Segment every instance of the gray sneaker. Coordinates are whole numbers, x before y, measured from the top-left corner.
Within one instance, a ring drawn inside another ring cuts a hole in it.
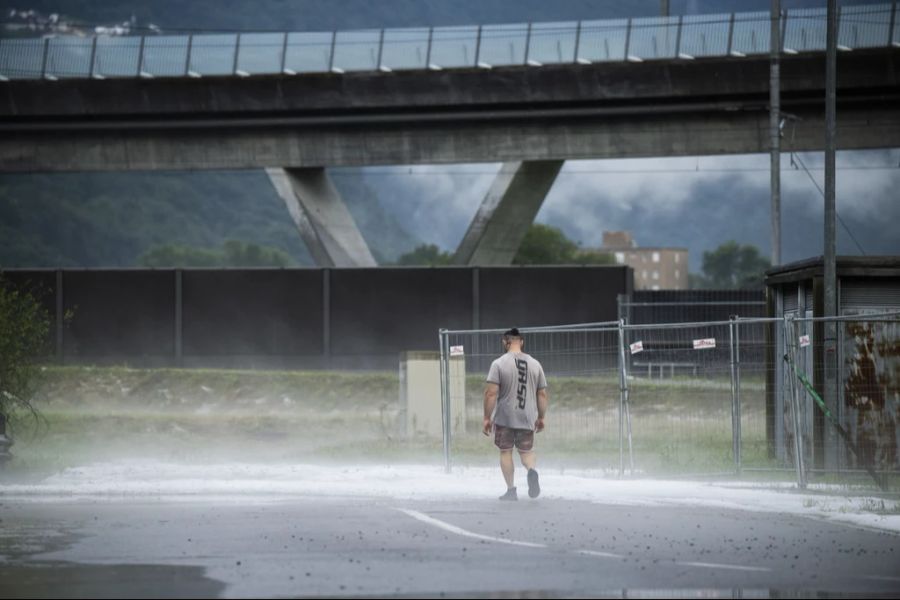
[[[537,498],[540,493],[540,489],[538,473],[535,469],[529,469],[527,474],[528,488],[528,494],[530,498]]]
[[[499,500],[504,501],[516,501],[518,500],[516,487],[511,487],[513,488],[509,488],[505,494],[499,497]]]

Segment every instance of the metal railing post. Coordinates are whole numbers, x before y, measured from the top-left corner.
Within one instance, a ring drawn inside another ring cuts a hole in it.
[[[788,16],[788,10],[784,8],[782,12],[781,31],[781,36],[779,41],[780,45],[779,52],[784,53],[786,31]]]
[[[529,22],[527,28],[525,47],[524,56],[524,65],[528,65],[530,51],[530,47],[532,35],[532,22]]]
[[[676,59],[681,55],[680,50],[682,34],[683,19],[683,15],[679,15],[677,27],[676,38],[676,44],[674,56]]]
[[[632,27],[632,20],[630,17],[627,21],[626,34],[624,52],[624,56],[623,60],[627,61],[629,57],[630,44],[630,40]]]
[[[894,40],[894,31],[896,24],[897,4],[898,4],[897,0],[892,0],[892,4],[891,13],[889,21],[889,27],[887,45],[889,47],[893,46]]]
[[[56,348],[56,360],[58,365],[64,364],[64,336],[65,324],[64,285],[63,270],[57,269],[55,273],[55,305],[56,310],[55,314],[56,318],[55,328]]]
[[[141,36],[139,47],[138,63],[136,76],[140,77],[143,72],[145,42],[146,36]]]
[[[175,304],[174,309],[175,313],[174,326],[174,352],[175,366],[179,368],[183,367],[183,270],[180,268],[175,269]]]
[[[334,65],[335,54],[336,44],[336,37],[337,31],[335,30],[332,34],[331,46],[330,50],[329,65],[328,70],[329,72],[333,71]]]
[[[803,452],[802,433],[799,416],[799,410],[798,387],[796,381],[797,376],[795,372],[796,364],[795,342],[797,338],[793,318],[789,315],[784,315],[784,324],[785,350],[788,354],[791,367],[788,375],[789,379],[790,395],[789,401],[791,413],[791,422],[794,436],[794,462],[797,475],[798,487],[802,489],[806,489],[806,482]]]
[[[618,326],[619,344],[619,356],[618,365],[620,390],[619,400],[618,423],[619,461],[619,477],[624,477],[624,379],[624,333],[621,319]]]
[[[736,423],[737,439],[737,453],[736,457],[737,471],[739,477],[742,473],[742,425],[741,421],[742,415],[741,390],[741,382],[740,331],[740,325],[738,322],[735,327],[735,386],[736,392],[735,399],[735,403],[737,415]]]
[[[733,38],[735,18],[735,13],[731,13],[729,21],[729,27],[727,41],[727,45],[726,56],[730,56],[732,52],[733,46]]]
[[[625,429],[627,423],[627,435],[629,451],[629,462],[631,474],[634,475],[634,467],[633,448],[631,430],[630,414],[628,400],[628,390],[625,345],[625,324],[623,318],[618,321],[619,343],[619,370],[620,392],[619,415],[619,457],[620,455],[619,474],[620,478],[624,476],[624,445],[626,433]]]
[[[239,56],[241,40],[241,33],[238,33],[236,38],[233,59],[233,64],[232,75],[236,75],[238,69],[239,63]]]
[[[189,74],[191,65],[191,58],[192,50],[193,34],[189,34],[187,46],[186,51],[185,64],[184,75],[186,76]]]
[[[476,47],[475,51],[474,64],[477,67],[480,61],[480,52],[482,33],[482,27],[483,26],[479,25],[477,31]]]
[[[381,70],[382,66],[383,51],[385,31],[383,27],[380,31],[379,40],[379,46],[377,56],[376,66],[376,70]]]
[[[94,34],[91,49],[90,59],[89,74],[88,73],[89,78],[94,78],[95,72],[95,66],[97,43],[97,36]]]
[[[739,457],[739,450],[740,442],[737,424],[739,417],[737,406],[737,386],[736,363],[735,329],[736,327],[735,316],[731,316],[729,326],[730,369],[731,379],[732,411],[733,460],[734,460],[736,474],[740,474]]]
[[[579,58],[580,44],[582,28],[582,21],[578,20],[576,28],[576,34],[574,47],[574,51],[573,62],[577,63]]]
[[[450,452],[450,413],[449,366],[449,352],[448,343],[449,337],[445,329],[439,331],[441,363],[440,368],[441,385],[442,417],[443,449],[445,473],[451,473]]]
[[[431,58],[433,39],[433,26],[429,28],[427,44],[425,64],[425,68],[429,70],[431,63]]]
[[[48,61],[49,50],[49,46],[50,38],[48,37],[44,39],[43,50],[42,63],[40,77],[43,80],[46,76],[46,69]]]
[[[280,73],[284,74],[286,66],[286,58],[288,42],[288,34],[286,31],[283,35],[283,39],[281,56]]]

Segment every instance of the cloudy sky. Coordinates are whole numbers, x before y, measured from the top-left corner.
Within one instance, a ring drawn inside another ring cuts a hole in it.
[[[703,252],[731,239],[758,246],[767,256],[771,252],[769,155],[581,161],[567,161],[536,219],[559,228],[584,246],[599,246],[603,230],[630,230],[640,246],[678,246],[690,248],[693,271],[698,269]],[[458,244],[500,165],[499,164],[367,169],[367,177],[376,187],[403,190],[390,204],[393,212],[409,230],[424,240],[452,251]],[[895,231],[900,217],[900,149],[885,151],[840,151],[837,158],[837,211],[847,228],[838,223],[837,246],[838,254],[900,254],[900,235]],[[782,162],[783,254],[785,263],[823,253],[823,197],[813,181],[824,190],[824,153],[784,154]],[[809,170],[809,174],[798,165],[802,162]]]

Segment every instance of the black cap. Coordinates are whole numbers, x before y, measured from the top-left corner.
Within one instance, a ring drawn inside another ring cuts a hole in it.
[[[504,336],[521,337],[519,330],[516,328],[512,328],[507,331],[503,334]]]

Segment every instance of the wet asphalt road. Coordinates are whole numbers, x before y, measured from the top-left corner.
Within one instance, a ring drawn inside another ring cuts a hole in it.
[[[654,596],[704,593],[710,596],[759,595],[865,594],[900,596],[900,536],[802,517],[705,508],[627,507],[548,499],[501,503],[495,500],[449,502],[346,498],[280,498],[276,499],[106,500],[29,501],[0,498],[0,597],[191,597],[411,595],[492,595],[496,597],[623,596],[654,590]]]

